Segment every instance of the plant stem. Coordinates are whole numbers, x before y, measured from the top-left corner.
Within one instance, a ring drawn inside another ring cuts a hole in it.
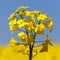
[[[34,38],[33,43],[29,45],[30,52],[29,59],[30,60],[32,60],[32,53],[35,41],[36,33],[34,33]]]
[[[29,48],[30,50],[29,60],[32,60],[32,51],[33,47],[32,49],[33,45],[30,44]]]

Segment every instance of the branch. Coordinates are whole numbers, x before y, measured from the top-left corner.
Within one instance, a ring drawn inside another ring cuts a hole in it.
[[[36,36],[36,33],[34,33],[34,35],[33,46],[34,47],[35,40]]]
[[[26,31],[20,30],[17,31],[22,31],[26,33]]]
[[[26,33],[28,36],[28,31],[26,29]]]

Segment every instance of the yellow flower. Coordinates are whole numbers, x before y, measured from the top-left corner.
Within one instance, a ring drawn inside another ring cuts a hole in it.
[[[29,27],[26,23],[25,25],[25,29],[28,31],[32,31],[30,27],[30,25]]]
[[[22,6],[20,8],[23,12],[26,8],[30,8],[27,6]]]
[[[38,24],[37,27],[35,29],[35,33],[40,34],[44,34],[44,29],[42,29]]]
[[[39,24],[39,25],[41,29],[45,29],[46,26],[42,23]]]
[[[44,34],[44,30],[43,29],[37,30],[39,29],[35,29],[35,33],[38,34]]]
[[[14,25],[10,25],[9,28],[12,32],[12,33],[20,28],[18,26],[17,24]]]
[[[25,35],[25,33],[24,32],[20,32],[19,34],[18,32],[18,37],[20,37],[21,38],[23,42],[27,42],[29,45],[33,40],[33,35],[31,34]]]
[[[48,17],[47,20],[48,22],[52,21],[52,18]]]
[[[47,22],[43,22],[44,26],[47,27]]]
[[[40,11],[35,10],[31,12],[36,16],[38,16],[40,13]]]
[[[37,16],[37,20],[43,20],[47,18],[47,14],[39,14],[41,15]]]
[[[34,22],[27,22],[25,25],[25,29],[31,32],[33,30],[36,28],[36,23]]]
[[[22,16],[26,15],[25,14],[25,12],[20,12],[19,14]]]
[[[29,43],[33,42],[33,35],[31,34],[27,35],[26,34],[26,39],[25,39],[28,44],[31,44]]]
[[[25,33],[24,32],[20,32],[19,34],[18,32],[18,37],[22,39],[25,39]]]
[[[35,19],[33,17],[28,17],[28,22],[31,22]]]
[[[9,28],[12,32],[13,33],[15,31],[19,29],[19,27],[16,21],[17,20],[11,20],[9,23]]]
[[[15,40],[13,36],[10,40],[11,47],[12,46],[16,46],[20,44],[20,43]]]
[[[52,20],[48,25],[48,27],[51,27],[53,24]]]
[[[33,17],[34,16],[32,12],[30,11],[26,11],[26,16],[30,16]]]
[[[14,13],[12,13],[8,19],[16,19],[16,17]]]
[[[23,19],[26,13],[27,12],[19,12],[19,14],[21,18],[22,19]]]
[[[17,16],[19,14],[19,10],[17,8],[16,12]]]
[[[24,42],[28,42],[26,40],[26,36],[24,32],[20,32],[19,34],[18,32],[18,37],[22,39],[21,40]]]
[[[53,24],[52,18],[47,18],[48,23],[48,27],[51,27]]]
[[[24,26],[25,24],[24,19],[21,19],[17,21],[18,27],[20,28]]]
[[[32,31],[34,31],[35,27],[36,29],[37,24],[34,22],[32,22],[29,24]]]
[[[47,18],[48,23],[47,26],[47,27],[50,31],[51,33],[52,31],[52,27],[53,23],[52,18]]]
[[[15,18],[15,20],[11,20],[9,23],[9,25],[16,24],[17,23],[16,20]]]

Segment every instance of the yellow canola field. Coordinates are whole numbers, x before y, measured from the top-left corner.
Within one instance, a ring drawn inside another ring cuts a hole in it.
[[[0,47],[0,60],[29,60],[29,55],[28,54],[30,53],[26,54],[26,51],[28,51],[28,47],[25,48],[27,49],[23,48],[21,47],[23,46],[10,47],[12,46],[8,46],[6,47],[2,47],[4,48]],[[49,46],[48,51],[49,52],[39,52],[42,47],[40,46],[33,48],[37,50],[37,54],[34,54],[36,52],[33,51],[33,55],[34,55],[32,59],[33,60],[60,60],[60,45],[56,45],[52,46]],[[24,49],[24,50],[23,51],[23,49]]]

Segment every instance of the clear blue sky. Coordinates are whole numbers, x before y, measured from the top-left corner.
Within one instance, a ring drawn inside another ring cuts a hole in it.
[[[17,9],[15,8],[19,8],[18,7],[23,5],[31,7],[28,9],[33,10],[33,9],[40,10],[42,12],[48,13],[47,14],[51,17],[52,17],[54,23],[53,27],[53,31],[51,34],[48,30],[47,33],[47,35],[48,33],[53,42],[60,42],[60,0],[1,0],[0,3],[0,44],[8,44],[11,37],[15,37],[17,40],[17,35],[16,37],[14,33],[13,35],[9,29],[8,24],[9,21],[8,20],[9,15]],[[39,37],[38,35],[37,40],[42,40],[43,38],[42,39],[40,35]]]

